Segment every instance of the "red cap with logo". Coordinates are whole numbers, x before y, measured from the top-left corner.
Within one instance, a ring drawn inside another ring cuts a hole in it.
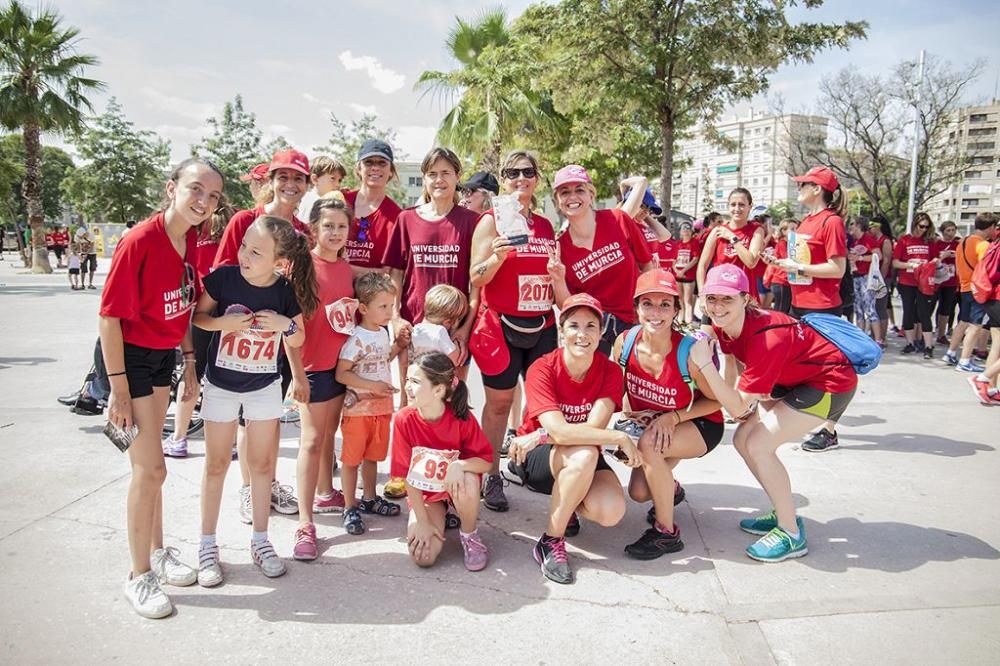
[[[599,318],[603,318],[603,310],[599,301],[591,295],[584,293],[579,293],[571,296],[564,301],[562,305],[559,320],[561,325],[572,310],[581,307],[586,307],[595,313]]]
[[[839,187],[839,182],[833,171],[826,167],[818,166],[809,170],[805,175],[793,177],[792,180],[801,183],[812,183],[817,185],[826,191],[833,192]]]
[[[292,169],[308,176],[310,174],[308,157],[305,154],[293,149],[286,149],[276,152],[273,156],[268,169],[269,173],[282,168]]]
[[[668,295],[678,296],[680,295],[675,276],[666,270],[660,269],[656,269],[642,273],[637,280],[634,297],[636,299],[645,294],[654,293],[664,293]]]
[[[269,169],[269,163],[262,163],[255,166],[247,173],[241,176],[240,179],[242,182],[259,181],[257,182],[266,180]]]

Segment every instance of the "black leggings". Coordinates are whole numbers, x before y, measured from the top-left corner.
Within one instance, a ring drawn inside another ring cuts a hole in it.
[[[936,317],[946,317],[948,327],[951,326],[958,300],[958,288],[953,286],[941,286],[938,291]]]
[[[791,303],[792,293],[789,285],[777,284],[772,283],[771,290],[773,296],[772,309],[783,313],[788,314],[791,307]]]
[[[913,330],[918,320],[921,325],[924,333],[931,333],[933,329],[931,318],[935,302],[935,295],[929,296],[922,294],[916,286],[898,284],[897,288],[900,294],[903,312],[903,331]]]

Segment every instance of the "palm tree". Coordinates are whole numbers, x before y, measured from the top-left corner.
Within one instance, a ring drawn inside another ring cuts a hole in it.
[[[439,99],[453,105],[444,117],[438,131],[437,140],[463,154],[479,157],[479,168],[494,173],[499,166],[501,150],[536,132],[561,132],[565,126],[565,120],[555,112],[551,99],[546,94],[533,91],[530,84],[530,62],[518,54],[519,48],[512,39],[504,9],[494,9],[483,13],[471,22],[458,18],[446,42],[449,52],[459,62],[460,68],[448,72],[423,71],[414,86],[425,94],[434,93]]]
[[[18,0],[13,0],[9,6],[0,10],[0,125],[9,130],[21,129],[25,148],[23,193],[31,227],[33,252],[32,269],[33,273],[52,273],[44,243],[44,226],[40,170],[41,145],[40,136],[41,131],[66,132],[79,130],[83,124],[85,111],[94,111],[86,93],[103,89],[103,82],[82,76],[84,68],[98,64],[97,57],[77,53],[75,48],[79,31],[73,27],[63,28],[61,15],[50,9],[38,9],[33,16]]]

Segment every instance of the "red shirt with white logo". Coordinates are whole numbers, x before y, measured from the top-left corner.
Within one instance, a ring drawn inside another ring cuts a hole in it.
[[[550,220],[532,212],[529,227],[529,236],[527,245],[514,246],[489,283],[482,287],[482,297],[486,306],[502,314],[526,317],[537,317],[551,312],[554,299],[552,280],[547,270],[548,250],[555,247],[555,236]],[[493,215],[493,211],[489,210],[483,215]]]
[[[825,209],[804,218],[796,229],[796,259],[800,264],[811,265],[822,264],[833,258],[847,256],[847,243],[845,226],[841,217],[829,210]],[[820,310],[834,308],[841,305],[840,286],[842,276],[838,277],[824,278],[812,276],[804,276],[803,283],[791,282],[792,306],[805,310]]]
[[[648,245],[637,223],[620,209],[596,211],[596,226],[592,248],[575,246],[568,230],[564,231],[558,239],[562,263],[566,269],[566,283],[571,294],[586,293],[597,299],[605,311],[628,323],[635,323],[635,314],[632,301],[632,296],[639,272],[639,266],[650,262],[652,258]]]
[[[220,243],[220,240],[212,240],[209,234],[209,230],[210,222],[206,221],[199,232],[197,239],[197,249],[194,263],[199,280],[202,280],[210,272],[213,267]]]
[[[675,273],[678,280],[689,282],[695,280],[698,261],[701,252],[702,244],[698,237],[692,236],[691,240],[687,241],[680,240],[676,241],[676,256],[674,260],[674,264],[686,264],[694,258],[694,261],[689,268],[680,273]]]
[[[938,256],[937,241],[927,241],[922,237],[909,234],[900,237],[896,242],[893,252],[893,259],[904,262],[914,261],[920,264],[928,262]],[[898,269],[898,284],[917,287],[917,281],[911,269]]]
[[[335,368],[342,348],[354,327],[353,311],[343,307],[343,299],[350,299],[354,297],[352,267],[343,257],[335,261],[329,261],[320,257],[314,252],[312,256],[318,289],[319,305],[312,317],[304,322],[305,341],[301,348],[301,353],[305,371],[321,371]]]
[[[393,477],[408,478],[413,462],[413,450],[418,447],[444,452],[457,452],[457,459],[462,460],[478,458],[492,463],[493,457],[492,446],[486,438],[476,418],[470,413],[465,421],[457,418],[450,408],[446,408],[441,418],[433,422],[426,421],[415,407],[404,407],[393,417],[391,462],[390,471]],[[424,501],[429,503],[448,499],[447,492],[423,492]],[[436,477],[439,481],[443,480],[447,470],[446,465],[438,465]],[[417,463],[419,470],[423,471],[424,465]]]
[[[397,219],[381,262],[384,267],[403,270],[403,292],[401,300],[401,316],[414,325],[423,319],[424,297],[430,288],[439,284],[450,284],[464,293],[469,294],[471,245],[472,235],[479,216],[467,208],[456,206],[443,218],[436,221],[429,221],[420,216],[415,209],[408,209],[400,213]]]
[[[936,243],[936,256],[940,257],[940,254],[944,251],[951,251],[956,253],[956,255],[940,259],[940,264],[946,267],[946,270],[950,273],[950,277],[938,285],[942,287],[958,287],[959,285],[956,267],[956,259],[959,242],[958,238],[951,241],[938,240]]]
[[[68,246],[69,242],[69,234],[66,232],[55,232],[53,235],[54,245],[58,247],[64,247]]]
[[[45,245],[50,248],[56,246],[55,233],[46,233],[44,239],[45,237]]]
[[[638,358],[638,348],[641,336],[637,338],[626,364],[625,375],[625,390],[628,397],[629,406],[632,411],[650,410],[668,412],[687,409],[689,405],[703,396],[696,388],[693,393],[682,377],[677,354],[680,343],[684,336],[679,331],[671,331],[672,348],[664,363],[658,376],[654,376],[642,367]],[[711,421],[722,423],[724,418],[720,409],[704,417]]]
[[[746,366],[736,386],[745,393],[770,395],[776,386],[790,389],[800,385],[810,386],[824,392],[837,393],[850,391],[857,386],[857,375],[849,361],[836,346],[810,327],[781,312],[751,308],[747,311],[742,331],[738,337],[732,339],[719,327],[713,326],[723,352],[734,356]]]
[[[657,259],[661,268],[665,270],[672,270],[672,267],[677,258],[678,248],[679,241],[671,238],[662,241],[658,241],[652,251],[652,253]]]
[[[855,257],[855,267],[853,271],[854,276],[866,276],[869,272],[872,261],[872,255],[873,251],[880,251],[881,243],[869,233],[865,232],[860,239],[856,239],[850,248],[849,253],[851,257]]]
[[[363,218],[355,217],[352,222],[347,243],[347,258],[352,265],[368,268],[382,268],[382,261],[391,233],[401,210],[394,200],[386,195],[376,209]],[[358,190],[342,192],[346,201],[353,209],[356,204]]]
[[[178,254],[164,227],[164,216],[161,212],[138,224],[120,240],[113,255],[111,266],[101,297],[100,316],[120,318],[124,342],[149,349],[166,350],[176,348],[190,328],[191,316],[198,297],[198,282],[192,262],[196,254],[197,230],[192,228],[187,232],[185,258]]]
[[[256,219],[266,214],[262,206],[249,210],[239,211],[232,216],[219,242],[219,246],[212,267],[217,267],[221,265],[238,265],[238,252],[247,230]],[[298,233],[311,239],[311,234],[307,225],[293,215],[291,223]]]
[[[716,236],[715,255],[712,267],[727,264],[733,264],[742,269],[747,276],[749,284],[751,298],[757,299],[758,295],[755,272],[747,267],[737,253],[736,245],[741,245],[748,249],[757,230],[763,227],[758,223],[750,221],[740,228],[734,228],[728,224],[720,225],[733,232],[737,239],[735,243],[730,243],[721,237]]]
[[[595,404],[601,399],[610,399],[614,405],[614,412],[621,409],[624,390],[622,370],[618,365],[602,354],[596,353],[590,368],[581,382],[573,379],[566,367],[562,349],[557,349],[540,357],[530,366],[526,377],[524,390],[526,398],[525,420],[517,431],[519,435],[530,433],[541,427],[538,417],[546,412],[559,411],[567,423],[585,423]]]

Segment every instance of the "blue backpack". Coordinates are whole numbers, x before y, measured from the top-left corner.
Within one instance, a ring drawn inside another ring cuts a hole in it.
[[[864,375],[875,369],[879,364],[882,355],[882,351],[879,345],[854,324],[833,315],[818,313],[810,313],[803,316],[801,321],[809,326],[842,351],[858,375]]]
[[[677,352],[677,364],[683,380],[691,392],[692,398],[697,387],[696,383],[690,375],[688,364],[688,360],[691,347],[699,339],[691,335],[684,335],[678,345]],[[626,333],[618,362],[623,371],[626,372],[627,364],[636,341],[642,329],[641,325],[635,325]],[[686,409],[690,410],[693,399]],[[718,368],[718,361],[716,357],[715,362]]]

